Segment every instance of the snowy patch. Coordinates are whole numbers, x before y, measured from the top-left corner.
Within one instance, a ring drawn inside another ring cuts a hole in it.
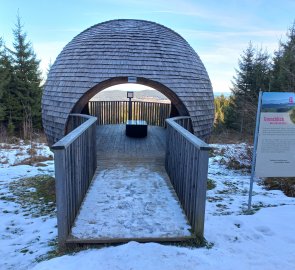
[[[0,169],[3,168],[7,168],[11,166],[12,165],[17,165],[22,163],[23,161],[33,157],[44,157],[44,159],[51,159],[53,158],[53,154],[50,150],[48,146],[47,146],[43,143],[38,143],[26,144],[22,141],[21,140],[19,144],[12,144],[0,143]]]
[[[214,189],[207,191],[206,216],[206,220],[210,219],[213,214],[213,216],[220,215],[238,215],[245,214],[247,210],[250,179],[250,175],[244,170],[235,170],[229,169],[227,165],[219,161],[223,159],[227,159],[231,158],[239,161],[241,156],[245,157],[249,147],[244,143],[241,144],[213,145],[213,147],[219,151],[214,150],[215,155],[209,159],[209,165],[208,178],[213,180],[216,185]],[[255,211],[262,208],[283,205],[295,205],[295,198],[286,197],[282,191],[274,190],[268,191],[262,186],[260,180],[254,184],[252,202],[253,210]],[[250,160],[245,158],[241,162],[245,164],[250,164]]]
[[[46,161],[46,167],[37,167],[25,165],[12,166],[17,160],[24,159],[30,155],[27,154],[27,146],[21,144],[20,146],[10,145],[9,149],[3,149],[3,144],[0,150],[1,155],[7,157],[7,163],[0,165],[0,239],[1,243],[0,248],[0,269],[29,269],[40,257],[44,257],[47,253],[52,251],[53,247],[51,246],[55,241],[57,233],[56,228],[56,218],[48,216],[33,216],[36,207],[33,205],[30,207],[19,202],[19,198],[12,191],[10,185],[24,178],[31,177],[38,175],[54,175],[54,170],[53,161]],[[40,155],[52,154],[47,146],[39,145],[37,150]],[[35,192],[35,188],[28,187],[25,196]],[[20,156],[16,153],[22,153]]]
[[[206,237],[215,244],[211,249],[202,248],[194,249],[162,245],[153,243],[143,244],[132,242],[116,247],[111,247],[98,250],[93,249],[77,253],[72,256],[64,256],[40,263],[33,270],[45,270],[58,269],[69,270],[94,269],[98,270],[109,269],[128,269],[139,270],[143,269],[148,270],[162,269],[177,270],[181,269],[192,270],[198,269],[207,270],[234,270],[263,269],[274,270],[279,269],[290,270],[294,269],[295,263],[294,250],[295,252],[295,236],[293,232],[294,228],[295,212],[295,205],[263,209],[254,215],[211,217],[206,224],[207,228]]]
[[[245,172],[250,172],[251,167],[252,149],[253,147],[245,143],[242,143],[238,144],[213,144],[209,145],[211,146],[213,150],[214,162],[216,162],[223,165],[226,165],[227,168],[232,169],[239,169]]]

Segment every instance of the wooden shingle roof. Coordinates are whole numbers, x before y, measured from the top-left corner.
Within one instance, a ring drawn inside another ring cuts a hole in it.
[[[209,78],[205,68],[199,57],[187,42],[179,34],[168,28],[153,22],[127,19],[129,20],[113,20],[95,25],[84,31],[67,44],[57,58],[49,73],[42,99],[42,113],[44,129],[50,145],[64,136],[68,116],[82,96],[95,86],[111,78],[132,76],[158,82],[171,90],[185,106],[188,113],[192,118],[192,122],[195,134],[203,139],[210,134],[214,116],[213,92]]]

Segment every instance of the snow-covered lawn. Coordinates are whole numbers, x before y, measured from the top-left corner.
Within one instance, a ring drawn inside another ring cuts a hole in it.
[[[27,200],[36,192],[35,188],[25,186],[19,191],[17,187],[22,187],[23,180],[38,175],[43,175],[54,176],[54,166],[51,153],[48,147],[43,144],[38,144],[34,147],[34,151],[30,150],[32,147],[21,142],[20,145],[8,145],[0,144],[0,157],[1,161],[0,166],[0,269],[30,269],[36,261],[42,259],[49,252],[55,248],[53,247],[57,234],[55,213],[45,215],[39,212],[37,206],[42,207],[44,203],[42,198],[38,198],[41,200],[30,205]],[[37,166],[21,165],[13,166],[27,160],[32,156],[28,153],[33,153],[34,157],[39,156],[44,157],[42,164]],[[16,193],[22,196],[21,200]],[[50,160],[44,161],[48,158]]]
[[[119,246],[97,249],[92,249],[39,262],[54,253],[56,234],[56,219],[50,203],[41,197],[37,202],[33,200],[31,208],[25,198],[36,195],[36,188],[23,185],[24,178],[33,177],[37,175],[52,176],[54,172],[53,160],[42,161],[43,165],[34,166],[24,165],[11,166],[16,163],[20,163],[29,157],[27,146],[22,145],[19,151],[18,146],[0,147],[0,269],[72,269],[186,269],[295,269],[295,198],[288,198],[280,191],[267,191],[259,184],[254,184],[253,203],[254,214],[246,215],[248,196],[249,181],[248,164],[245,160],[248,152],[246,144],[238,145],[216,145],[215,156],[210,158],[208,177],[214,188],[207,192],[205,235],[208,245],[203,248],[181,247],[152,243],[144,244],[133,242]],[[52,155],[46,146],[38,144],[40,155],[47,156]],[[236,160],[240,159],[242,171],[227,168],[228,163],[238,166],[232,157]],[[49,212],[38,210],[43,201]],[[17,184],[21,185],[24,195],[17,191]]]

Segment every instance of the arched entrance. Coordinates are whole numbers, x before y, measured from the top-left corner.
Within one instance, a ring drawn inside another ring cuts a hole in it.
[[[176,109],[179,115],[188,116],[188,112],[184,104],[174,92],[166,86],[156,81],[151,80],[146,78],[136,77],[132,77],[132,80],[136,80],[136,83],[154,88],[155,89],[160,92],[168,98],[171,102],[171,103]],[[120,84],[128,83],[128,77],[117,77],[115,78],[111,78],[100,83],[96,85],[84,94],[78,101],[73,108],[72,113],[81,113],[91,98],[101,91],[109,87]]]

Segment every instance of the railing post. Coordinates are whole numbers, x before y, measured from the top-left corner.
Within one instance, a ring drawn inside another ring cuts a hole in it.
[[[66,190],[67,172],[66,159],[65,155],[66,153],[65,149],[59,148],[61,149],[54,149],[54,153],[55,175],[56,199],[57,215],[58,237],[58,244],[60,249],[63,249],[65,247],[65,243],[69,232],[68,229],[69,228],[68,223],[69,217],[68,219],[67,202],[67,194]]]
[[[206,194],[207,188],[207,183],[208,165],[209,155],[208,150],[202,150],[202,148],[199,152],[198,162],[197,169],[198,167],[197,176],[198,181],[196,181],[197,186],[196,187],[196,195],[195,216],[196,218],[193,230],[198,237],[203,237],[204,233],[205,211]]]

